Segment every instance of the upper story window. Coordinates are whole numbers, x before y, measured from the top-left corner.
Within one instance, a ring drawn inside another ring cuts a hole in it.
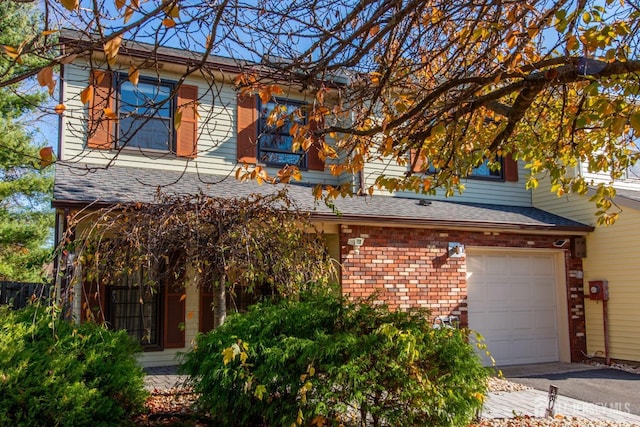
[[[160,151],[164,153],[174,153],[177,157],[190,158],[197,158],[198,114],[198,86],[183,84],[176,88],[174,83],[151,77],[141,77],[136,85],[130,82],[126,74],[115,73],[99,70],[92,70],[89,83],[94,92],[88,111],[87,136],[87,148],[108,150],[126,147],[136,148],[140,151]],[[179,126],[175,126],[177,114],[180,114]],[[177,96],[171,97],[172,92]]]
[[[640,160],[633,165],[627,168],[626,171],[625,177],[629,180],[633,180],[637,181],[640,180]],[[637,143],[633,143],[633,147],[632,150],[637,153],[640,151],[640,143],[635,142]]]
[[[503,179],[504,163],[501,157],[500,160],[501,166],[500,170],[493,170],[489,167],[488,160],[484,160],[483,164],[473,169],[469,177],[470,178],[498,179]]]
[[[306,168],[306,157],[303,150],[293,152],[293,137],[290,130],[295,122],[303,126],[308,121],[302,109],[303,104],[280,99],[276,99],[265,103],[259,103],[258,140],[258,161],[273,166],[295,165],[302,168]]]
[[[499,158],[501,165],[500,170],[493,170],[489,167],[488,160],[484,160],[483,164],[473,169],[471,174],[466,178],[495,180],[499,181],[518,182],[518,166],[517,161],[513,159],[511,155]],[[425,161],[422,157],[417,157],[417,151],[413,148],[410,152],[410,166],[413,172],[422,173],[434,174],[438,171],[431,163],[425,168]]]
[[[173,113],[175,109],[174,102],[170,99],[170,95],[174,88],[172,83],[153,81],[149,79],[140,79],[137,85],[132,84],[125,75],[118,75],[117,97],[119,118],[117,126],[117,139],[119,147],[159,150],[164,151],[174,151]]]

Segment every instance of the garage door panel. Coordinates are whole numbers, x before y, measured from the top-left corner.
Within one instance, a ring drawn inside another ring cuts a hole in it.
[[[558,337],[554,261],[552,254],[537,255],[523,254],[467,254],[468,300],[469,326],[484,336],[488,349],[498,365],[555,361],[559,360],[558,351]],[[484,356],[485,363],[489,363],[489,359]]]
[[[486,298],[483,299],[483,301],[492,301],[498,304],[509,304],[509,289],[510,285],[497,283],[493,285],[485,284],[486,292]]]
[[[480,273],[499,275],[504,274],[505,271],[508,271],[508,261],[504,257],[498,256],[486,256],[484,264],[482,262],[483,268]]]
[[[512,277],[526,276],[530,276],[530,259],[521,257],[515,258],[515,257],[510,259],[509,266],[508,270],[507,270]]]
[[[554,262],[553,258],[549,257],[545,257],[535,256],[537,257],[532,257],[531,262],[532,267],[534,271],[545,272],[554,271]]]

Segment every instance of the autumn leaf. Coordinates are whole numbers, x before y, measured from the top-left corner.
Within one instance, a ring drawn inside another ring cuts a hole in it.
[[[167,15],[172,18],[179,18],[179,13],[180,11],[178,6],[174,3],[174,4],[165,8],[164,10]]]
[[[48,86],[49,84],[53,79],[53,68],[51,67],[45,67],[38,72],[37,77],[38,82],[40,86]]]
[[[44,169],[45,168],[50,165],[54,162],[53,148],[49,146],[50,147],[45,147],[41,149],[40,149],[39,153],[40,159],[40,167]]]
[[[222,351],[224,365],[226,365],[230,362],[234,360],[235,356],[235,353],[233,347],[228,347]]]
[[[180,128],[182,119],[182,110],[178,110],[175,114],[174,122],[174,126],[175,130],[178,130]]]
[[[119,10],[126,5],[126,0],[115,0],[115,5],[118,10]]]
[[[55,88],[55,81],[53,78],[53,67],[49,66],[42,69],[38,72],[37,77],[38,83],[42,86],[47,86],[50,95],[53,95]]]
[[[170,18],[166,18],[164,19],[163,19],[162,23],[165,27],[170,28],[174,27],[176,24],[174,20]]]
[[[264,395],[266,392],[266,387],[263,385],[258,385],[255,390],[254,392],[254,396],[260,400],[262,400]]]
[[[637,135],[640,135],[640,112],[636,112],[630,116],[630,123]]]
[[[124,23],[127,24],[130,20],[133,15],[134,10],[131,6],[127,6],[124,13]]]
[[[111,120],[116,120],[117,118],[117,114],[110,108],[107,107],[103,109],[103,111],[106,117]]]
[[[94,86],[90,85],[83,90],[80,95],[81,101],[83,105],[85,105],[93,100],[94,92]]]
[[[128,78],[131,83],[135,86],[137,86],[139,81],[139,71],[132,63],[129,68],[128,74]]]
[[[65,105],[61,103],[59,104],[57,104],[54,108],[55,113],[58,114],[62,114],[66,109]]]
[[[5,54],[17,62],[21,64],[22,62],[21,57],[20,59],[21,50],[10,46],[5,45],[3,48],[5,52]]]
[[[79,0],[60,0],[60,2],[67,10],[72,11],[73,11],[78,8],[79,4]]]
[[[104,50],[107,60],[110,64],[114,64],[123,40],[123,35],[119,35],[109,40],[104,44]]]

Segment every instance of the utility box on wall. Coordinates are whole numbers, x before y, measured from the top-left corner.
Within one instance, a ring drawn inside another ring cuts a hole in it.
[[[608,286],[608,282],[605,280],[598,281],[588,281],[589,289],[589,300],[598,300],[605,301],[609,299]]]
[[[586,238],[582,236],[578,236],[580,237],[575,237],[571,238],[570,245],[571,255],[576,258],[586,258],[587,255],[586,250]]]

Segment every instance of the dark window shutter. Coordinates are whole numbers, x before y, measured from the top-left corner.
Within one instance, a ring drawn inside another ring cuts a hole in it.
[[[85,281],[83,284],[83,291],[81,309],[81,322],[93,321],[100,324],[104,323],[104,307],[106,295],[106,291],[105,286],[98,287],[95,281]]]
[[[178,111],[182,113],[180,124],[176,133],[176,155],[180,157],[195,158],[197,155],[197,116],[196,112],[198,95],[198,90],[196,86],[186,85],[181,85],[178,91]]]
[[[164,348],[183,348],[185,345],[185,334],[184,330],[185,314],[185,300],[184,296],[185,290],[183,286],[167,286],[167,290],[165,299]]]
[[[411,149],[410,152],[410,167],[413,173],[414,172],[424,172],[423,168],[425,163],[423,158],[419,157],[419,151],[416,149]]]
[[[310,148],[308,149],[307,154],[307,166],[309,170],[324,171],[325,167],[324,161],[319,157],[319,151],[322,150],[322,146],[324,139],[312,134],[320,127],[321,127],[316,119],[311,119],[309,122],[309,130],[312,135],[314,141]]]
[[[206,287],[202,286],[200,289],[200,308],[199,331],[205,333],[210,331],[214,329],[214,323],[213,298],[214,296],[212,286],[210,285]]]
[[[237,101],[237,160],[240,162],[256,164],[257,160],[257,119],[258,115],[256,98],[254,95],[238,94]]]
[[[503,169],[504,177],[505,181],[514,182],[518,182],[518,165],[516,160],[509,154],[504,157],[503,162]]]
[[[90,102],[89,121],[89,136],[87,144],[88,148],[109,149],[113,148],[113,120],[108,119],[104,111],[106,107],[114,111],[114,103],[113,101],[114,91],[112,87],[112,75],[108,72],[96,70],[91,72],[90,84],[93,88],[93,96]]]

